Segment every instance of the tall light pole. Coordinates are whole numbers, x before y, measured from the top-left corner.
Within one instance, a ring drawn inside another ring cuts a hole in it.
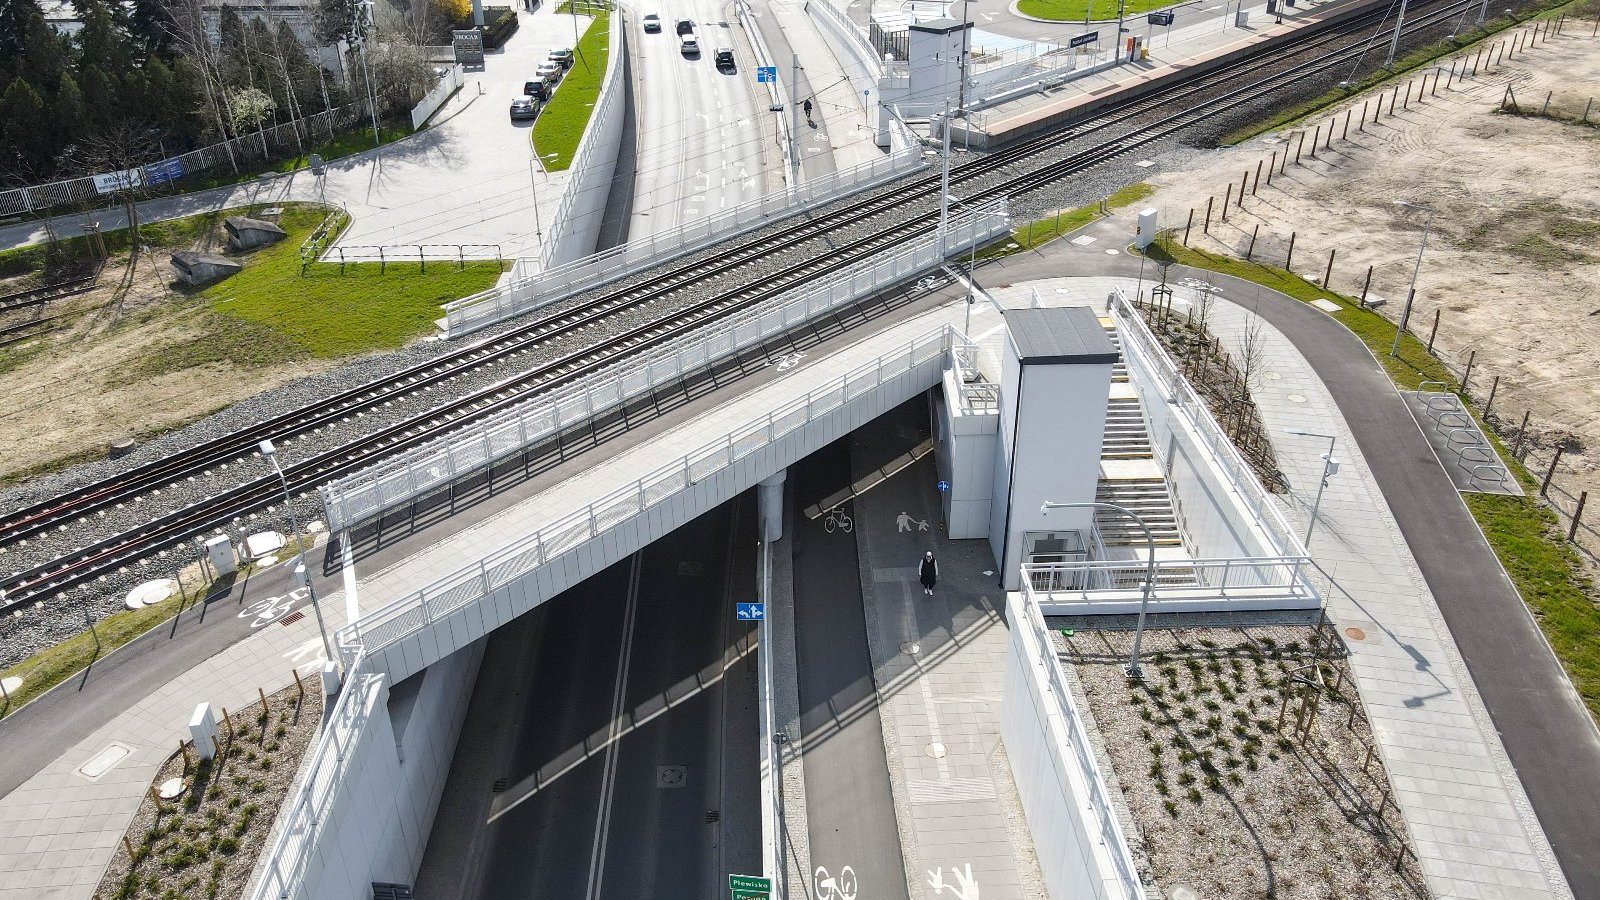
[[[1124,671],[1129,678],[1141,679],[1140,656],[1143,630],[1155,575],[1155,562],[1156,545],[1149,527],[1142,517],[1127,508],[1114,504],[1098,501],[1065,503],[1046,501],[1040,507],[1041,515],[1047,515],[1050,509],[1089,508],[1105,508],[1121,513],[1134,520],[1143,532],[1148,550],[1148,557],[1133,647]]]
[[[1285,431],[1292,435],[1325,439],[1329,441],[1327,450],[1321,457],[1323,461],[1323,470],[1303,541],[1309,551],[1311,536],[1317,518],[1324,489],[1326,488],[1329,477],[1336,473],[1339,465],[1333,454],[1336,441],[1336,436],[1297,428],[1290,428]]]
[[[975,302],[975,275],[977,240],[977,211],[969,205],[947,194],[945,198],[947,204],[957,204],[966,209],[969,215],[969,222],[971,227],[969,269],[967,281],[967,293],[965,319],[963,334],[970,342],[970,319],[973,306]]]
[[[534,171],[535,167],[548,178],[548,173],[544,164],[546,159],[553,159],[560,155],[558,151],[542,155],[536,154],[530,161],[530,188],[532,196],[536,228],[536,237],[538,237],[541,266],[546,265],[545,254],[545,247],[542,237],[542,229],[537,194],[537,182],[534,177]]]
[[[1409,290],[1400,315],[1390,353],[1390,357],[1397,357],[1402,337],[1406,330],[1414,299],[1421,263],[1436,210],[1426,206],[1401,199],[1395,199],[1394,205],[1409,209],[1422,211],[1428,213],[1416,260]]]
[[[376,115],[375,94],[372,83],[371,69],[365,51],[368,35],[374,24],[373,17],[373,0],[364,0],[359,5],[357,24],[362,26],[358,38],[358,47],[360,54],[374,137],[374,146],[379,147],[381,143]]]
[[[305,565],[305,555],[303,551],[296,555],[295,578],[308,592],[324,647],[327,660],[331,662],[337,661],[325,625],[313,584]],[[297,541],[300,531],[293,507],[293,499],[284,473],[277,459],[273,442],[269,439],[260,441],[258,448],[261,453],[272,465],[280,481],[283,491],[293,532]]]

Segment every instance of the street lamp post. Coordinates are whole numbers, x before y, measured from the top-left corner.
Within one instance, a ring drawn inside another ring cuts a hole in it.
[[[1392,72],[1407,6],[1407,0],[1401,0],[1396,24],[1389,48],[1386,61],[1383,68],[1388,71]]]
[[[1133,647],[1124,672],[1130,678],[1141,678],[1140,657],[1143,630],[1155,575],[1155,562],[1156,545],[1149,527],[1142,517],[1127,508],[1114,504],[1097,501],[1068,503],[1045,501],[1040,506],[1041,515],[1047,515],[1050,509],[1089,508],[1105,508],[1121,513],[1134,520],[1143,532],[1148,550],[1148,556]]]
[[[1324,489],[1326,488],[1329,477],[1337,472],[1338,462],[1333,456],[1336,440],[1336,436],[1295,428],[1290,428],[1285,431],[1292,435],[1325,439],[1329,441],[1327,452],[1321,455],[1324,465],[1303,541],[1309,551],[1312,532],[1316,522]]]
[[[1390,357],[1397,357],[1402,337],[1407,327],[1415,295],[1417,281],[1420,271],[1420,267],[1436,210],[1424,205],[1397,198],[1394,205],[1409,209],[1422,211],[1428,213],[1416,260],[1409,290],[1400,315],[1390,353]]]
[[[302,550],[296,557],[294,575],[296,579],[308,592],[323,644],[327,660],[331,662],[336,661],[313,584],[305,565],[305,554]],[[293,532],[297,541],[300,533],[297,519],[293,507],[293,499],[284,473],[276,457],[275,446],[269,438],[260,442],[258,448],[263,456],[271,463],[280,481],[283,491]]]
[[[960,205],[968,212],[970,226],[972,230],[970,237],[970,247],[969,268],[967,280],[967,290],[966,307],[963,334],[970,342],[970,320],[972,308],[975,303],[975,276],[977,241],[977,211],[968,204],[946,193],[945,198],[947,203]]]

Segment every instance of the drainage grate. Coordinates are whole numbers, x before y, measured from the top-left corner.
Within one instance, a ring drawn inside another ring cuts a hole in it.
[[[283,626],[289,626],[305,618],[304,611],[295,611],[285,616],[279,620],[279,624]]]
[[[705,812],[705,820],[706,824],[712,824],[720,822],[720,810],[711,809]]]
[[[493,783],[492,788],[493,793],[499,793],[505,791],[508,787],[508,779],[504,777],[496,779]]]

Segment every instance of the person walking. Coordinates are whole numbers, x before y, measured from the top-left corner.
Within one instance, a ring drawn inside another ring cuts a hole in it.
[[[927,551],[919,566],[919,579],[923,587],[926,596],[932,596],[934,587],[938,578],[938,567],[937,562],[932,551]]]

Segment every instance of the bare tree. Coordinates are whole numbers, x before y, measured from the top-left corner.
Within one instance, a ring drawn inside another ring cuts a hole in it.
[[[221,63],[219,50],[212,42],[206,27],[200,0],[168,0],[167,12],[174,46],[192,61],[199,72],[207,107],[234,172],[239,173],[238,164],[233,152],[225,104],[225,87],[221,74]]]
[[[1234,432],[1236,441],[1243,427],[1246,414],[1250,408],[1253,391],[1259,387],[1265,356],[1265,347],[1262,322],[1255,314],[1251,313],[1246,315],[1245,323],[1237,339],[1235,358],[1239,376],[1236,395],[1231,399],[1236,408]]]

